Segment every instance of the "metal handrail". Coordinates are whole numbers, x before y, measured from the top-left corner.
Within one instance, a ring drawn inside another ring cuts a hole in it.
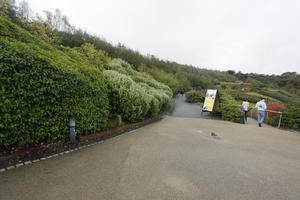
[[[283,112],[271,110],[265,110],[267,113],[267,119],[268,117],[268,112],[276,113],[280,114],[279,120],[277,128],[280,128],[282,117]],[[254,108],[251,109],[256,109],[256,110],[258,109],[254,107]]]
[[[280,114],[280,116],[277,128],[280,128],[282,119],[282,116],[283,112],[271,110],[265,110],[267,113],[267,119],[268,117],[268,112],[271,112]],[[257,108],[253,107],[249,107],[248,111],[253,110],[251,109],[256,109],[257,111]],[[241,105],[236,105],[237,107],[241,107]],[[252,116],[252,111],[251,113],[251,118]]]

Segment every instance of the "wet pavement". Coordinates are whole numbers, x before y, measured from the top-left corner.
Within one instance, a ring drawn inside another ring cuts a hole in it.
[[[300,133],[286,131],[267,126],[259,127],[251,123],[247,124],[240,124],[217,120],[189,117],[182,117],[182,115],[197,116],[196,107],[187,108],[188,104],[182,105],[191,111],[180,114],[181,105],[177,102],[175,110],[176,116],[169,116],[158,122],[139,129],[135,131],[71,153],[42,161],[0,173],[0,200],[14,200],[18,199],[27,200],[53,200],[152,200],[210,200],[214,199],[231,200],[258,200],[262,199],[283,200],[300,200],[300,155]],[[211,131],[217,135],[218,139],[208,135],[205,131]]]
[[[194,104],[188,103],[185,101],[186,99],[185,95],[180,95],[180,94],[176,96],[175,101],[175,108],[171,116],[177,117],[194,118],[204,118],[208,119],[211,118],[210,113],[206,112],[201,113],[201,106]]]

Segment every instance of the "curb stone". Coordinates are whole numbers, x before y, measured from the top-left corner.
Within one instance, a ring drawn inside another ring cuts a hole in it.
[[[32,163],[32,161],[27,161],[23,163],[26,165],[28,165]]]
[[[114,137],[103,140],[95,141],[84,145],[79,147],[62,152],[54,154],[37,159],[33,160],[30,160],[13,165],[9,166],[5,168],[0,169],[0,173],[3,172],[13,169],[18,168],[22,166],[29,165],[41,161],[59,156],[66,154],[83,149],[87,147],[89,147],[94,146],[94,145],[103,143],[105,140],[109,140],[116,139],[124,135],[126,135],[134,132],[142,128],[143,127],[139,127],[139,128],[134,129],[123,133]]]
[[[16,168],[19,167],[23,166],[25,164],[22,163],[17,164],[15,166]]]
[[[6,170],[10,170],[15,168],[15,166],[10,166],[6,168]]]

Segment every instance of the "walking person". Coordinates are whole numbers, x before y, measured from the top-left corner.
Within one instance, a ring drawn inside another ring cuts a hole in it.
[[[249,110],[249,103],[246,99],[242,104],[242,108],[244,119],[245,124],[247,121],[247,114]]]
[[[265,115],[265,111],[267,108],[264,97],[263,99],[262,99],[258,102],[256,104],[255,108],[257,108],[258,114],[258,124],[260,128],[264,120]]]

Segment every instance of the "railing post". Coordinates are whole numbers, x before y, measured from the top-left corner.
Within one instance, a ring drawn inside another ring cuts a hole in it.
[[[280,117],[278,125],[278,128],[280,128],[282,116],[282,113],[280,113]]]

